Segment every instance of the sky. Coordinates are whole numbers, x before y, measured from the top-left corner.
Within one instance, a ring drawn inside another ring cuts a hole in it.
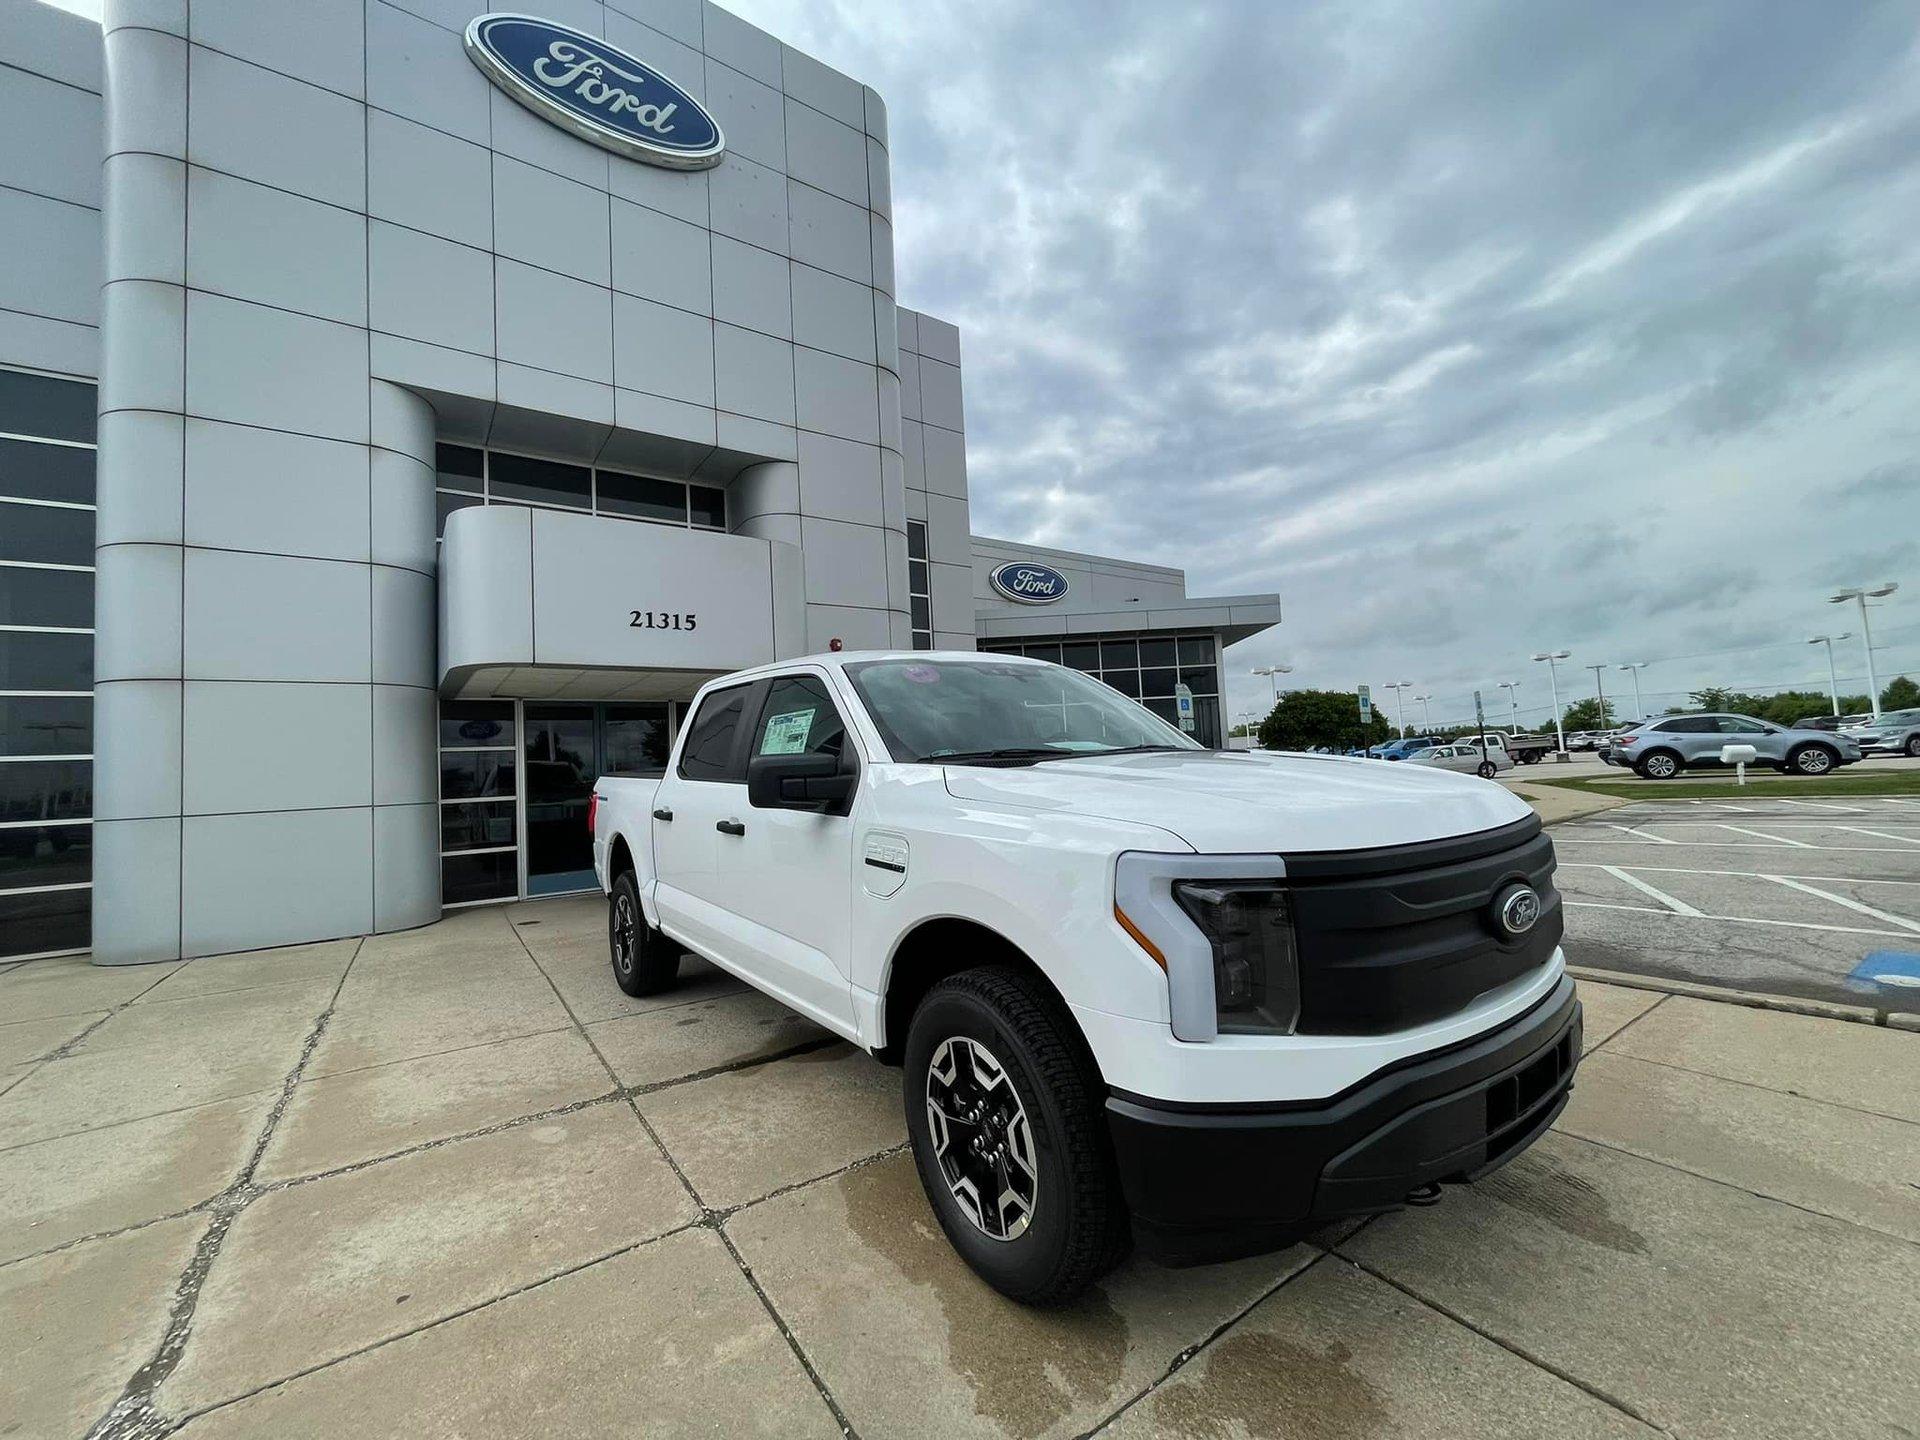
[[[1292,664],[1286,684],[1343,689],[1410,680],[1435,723],[1469,717],[1476,687],[1496,718],[1515,680],[1524,723],[1549,724],[1548,674],[1529,654],[1563,648],[1562,698],[1593,694],[1593,663],[1633,715],[1631,679],[1612,666],[1639,660],[1645,709],[1655,713],[1700,685],[1826,688],[1826,651],[1807,636],[1852,631],[1834,650],[1842,689],[1865,690],[1858,610],[1824,603],[1835,586],[1902,584],[1872,615],[1879,678],[1920,671],[1920,17],[1906,1],[1696,0],[1692,3],[1374,0],[1165,4],[1163,0],[734,0],[740,14],[876,88],[888,100],[900,302],[960,325],[974,532],[1184,567],[1192,593],[1278,592],[1284,624],[1230,650],[1228,712],[1266,709],[1271,691],[1252,666]]]

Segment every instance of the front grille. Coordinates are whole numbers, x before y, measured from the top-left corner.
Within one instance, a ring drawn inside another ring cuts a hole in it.
[[[1301,1007],[1297,1034],[1380,1034],[1408,1028],[1456,1013],[1478,996],[1545,964],[1562,936],[1561,900],[1553,885],[1553,847],[1534,816],[1498,830],[1417,845],[1284,857],[1300,967]],[[1531,884],[1540,897],[1540,918],[1518,941],[1505,938],[1494,918],[1494,898],[1517,880]]]

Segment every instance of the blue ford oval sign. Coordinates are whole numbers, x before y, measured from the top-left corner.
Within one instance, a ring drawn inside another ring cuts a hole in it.
[[[499,88],[537,115],[605,149],[657,166],[692,170],[717,165],[724,152],[724,137],[718,124],[699,101],[658,70],[605,41],[552,22],[517,14],[492,12],[472,20],[465,33],[465,49],[475,65]]]
[[[1067,577],[1051,567],[1033,562],[1008,562],[990,572],[989,581],[996,592],[1008,599],[1022,604],[1037,605],[1054,603],[1065,597],[1070,587]]]

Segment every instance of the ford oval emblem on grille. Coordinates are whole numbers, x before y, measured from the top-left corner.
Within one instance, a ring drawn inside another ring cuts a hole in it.
[[[1541,910],[1540,897],[1530,885],[1516,883],[1503,892],[1495,901],[1494,912],[1499,931],[1508,939],[1517,939],[1531,929],[1539,918]]]

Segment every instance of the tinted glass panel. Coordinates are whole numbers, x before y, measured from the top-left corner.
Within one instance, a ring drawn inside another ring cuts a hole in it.
[[[489,494],[493,497],[504,497],[583,508],[589,507],[591,498],[591,472],[586,468],[553,461],[496,453],[490,456]]]
[[[481,493],[484,468],[483,451],[473,448],[443,444],[436,447],[437,485],[441,488],[459,490],[475,494]]]
[[[703,702],[692,722],[680,764],[680,774],[685,778],[697,780],[744,782],[744,770],[736,754],[736,745],[749,686],[738,686],[710,694]]]
[[[94,501],[95,452],[91,450],[0,438],[0,494],[30,498],[90,504]]]
[[[90,442],[95,438],[95,388],[91,384],[11,371],[0,371],[0,432]]]
[[[1168,667],[1176,664],[1176,651],[1175,642],[1169,638],[1143,639],[1139,642],[1140,648],[1140,662],[1143,667]]]
[[[516,775],[515,754],[511,751],[470,751],[466,752],[443,752],[441,756],[441,796],[446,799],[513,795]]]
[[[927,530],[924,522],[909,520],[907,524],[908,552],[910,557],[916,559],[927,559]]]
[[[912,634],[912,649],[932,649],[932,635],[930,631],[914,630]]]
[[[87,882],[90,878],[92,825],[80,825],[0,829],[0,890]]]
[[[604,471],[598,472],[598,507],[600,512],[684,524],[687,516],[687,488],[675,481]]]
[[[493,802],[452,804],[441,806],[441,848],[446,851],[478,849],[516,844],[515,802],[507,800]]]
[[[1144,702],[1147,708],[1160,718],[1171,724],[1177,725],[1177,708],[1173,700],[1165,698],[1154,698]]]
[[[1217,671],[1210,667],[1183,667],[1180,673],[1180,680],[1197,694],[1205,693],[1214,694],[1218,693],[1218,678]]]
[[[578,799],[583,802],[592,785],[594,763],[593,713],[591,708],[529,705],[525,706],[527,776],[526,789],[529,805]]]
[[[911,621],[913,628],[917,630],[931,630],[930,605],[928,597],[916,595],[910,597]]]
[[[93,565],[94,512],[20,504],[0,504],[0,560],[20,560],[62,564]]]
[[[0,632],[0,690],[57,691],[90,691],[92,682],[93,637],[85,635],[14,633]]]
[[[92,700],[86,698],[0,697],[0,755],[90,754],[92,750]]]
[[[515,746],[512,703],[488,701],[442,701],[440,708],[440,746],[449,748],[496,745]]]
[[[607,706],[604,722],[604,773],[615,775],[664,775],[669,750],[667,706],[662,705]]]
[[[1100,642],[1102,668],[1135,668],[1138,663],[1137,645],[1134,640]]]
[[[911,559],[909,565],[910,592],[916,594],[930,594],[928,561]]]
[[[1176,682],[1176,672],[1171,668],[1151,668],[1141,670],[1141,693],[1154,696],[1167,696],[1173,693]]]
[[[1093,671],[1098,669],[1099,647],[1097,643],[1091,642],[1065,643],[1062,647],[1061,662],[1071,668],[1083,671]]]
[[[514,852],[495,853],[447,857],[442,860],[442,902],[449,905],[480,900],[510,898],[517,894],[517,860]]]
[[[1138,697],[1140,693],[1140,685],[1139,672],[1133,670],[1103,671],[1101,678],[1109,685],[1120,693],[1129,697]]]
[[[49,761],[0,764],[0,821],[83,819],[91,814],[91,761]]]
[[[443,536],[447,519],[454,511],[484,504],[480,497],[442,493],[437,493],[436,498],[437,513],[436,534]]]
[[[1211,637],[1181,637],[1178,642],[1179,660],[1182,666],[1193,665],[1212,665],[1214,660],[1214,646]]]
[[[0,566],[0,624],[92,627],[95,574],[90,571],[63,571]]]
[[[89,944],[91,891],[85,889],[15,895],[0,892],[0,957],[85,948]]]
[[[843,721],[820,680],[803,676],[774,680],[760,716],[753,752],[759,756],[808,753],[839,755],[844,747],[845,730]]]
[[[690,512],[692,524],[724,529],[727,523],[725,491],[716,488],[694,485],[689,487]]]

